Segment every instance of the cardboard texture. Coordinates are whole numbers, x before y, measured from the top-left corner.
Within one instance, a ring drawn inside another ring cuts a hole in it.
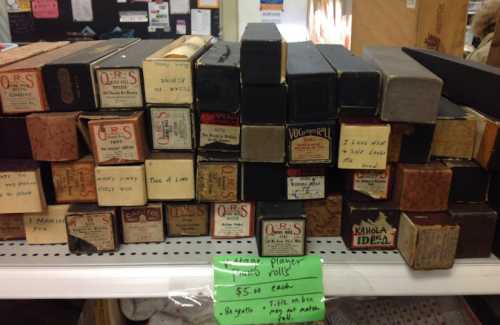
[[[268,257],[285,256],[302,256],[306,254],[306,216],[302,202],[258,202],[256,210],[256,234],[258,247],[260,256]]]
[[[239,171],[238,162],[232,161],[200,161],[199,159],[197,167],[196,188],[197,193],[196,198],[202,202],[235,202],[239,199],[238,189]]]
[[[77,119],[80,112],[66,112],[64,113],[37,113],[31,114],[26,117],[26,124],[32,149],[33,159],[41,161],[68,161],[80,159],[80,149],[77,128]]]
[[[44,211],[46,207],[46,200],[42,183],[42,178],[39,164],[30,160],[13,160],[5,159],[0,161],[0,214],[23,213],[38,213]]]
[[[117,218],[115,208],[101,208],[95,205],[72,204],[66,215],[66,222],[68,237],[68,247],[71,253],[80,254],[109,252],[118,251],[119,245],[117,227]]]
[[[69,42],[65,41],[61,41],[57,42],[36,42],[5,51],[0,52],[0,66],[2,67],[30,57],[51,51],[69,44]]]
[[[146,102],[152,104],[192,104],[194,92],[193,89],[193,79],[194,63],[200,55],[204,53],[210,45],[213,37],[207,36],[192,36],[183,36],[149,56],[144,60],[143,67]]]
[[[243,163],[241,174],[242,199],[248,201],[277,201],[286,199],[286,167],[282,164],[249,163]]]
[[[95,70],[98,87],[99,102],[100,108],[141,108],[145,106],[144,95],[144,80],[142,68],[143,62],[145,58],[169,44],[172,40],[150,40],[142,40],[126,49],[105,59],[95,66]]]
[[[385,170],[360,170],[349,172],[345,174],[345,194],[351,201],[362,202],[377,200],[385,200],[390,199],[393,181],[393,167],[389,164]]]
[[[304,202],[304,207],[307,220],[306,223],[306,235],[314,237],[329,236],[340,236],[341,232],[342,212],[342,195],[338,194],[332,194],[321,200],[312,200]]]
[[[430,159],[431,149],[435,125],[429,124],[391,123],[391,131],[389,141],[388,162],[392,162],[411,163],[416,164],[421,163],[427,163]]]
[[[409,48],[402,48],[406,53],[435,74],[441,78],[444,82],[443,95],[458,105],[462,105],[470,107],[494,118],[500,118],[500,112],[497,97],[497,90],[495,86],[500,81],[500,69],[492,66],[462,59],[439,53],[434,51]],[[467,83],[462,81],[467,79]]]
[[[149,152],[146,140],[144,117],[144,112],[125,112],[121,114],[105,115],[84,115],[80,116],[80,121],[84,121],[88,118],[88,129],[90,142],[93,154],[98,165],[105,165],[126,164],[144,162],[145,158]]]
[[[268,85],[264,86],[248,85],[243,85],[241,99],[241,122],[244,124],[285,124],[287,113],[287,89],[286,85],[282,84],[280,85]]]
[[[342,45],[320,44],[316,47],[336,72],[338,79],[336,83],[336,97],[338,112],[341,116],[375,116],[377,111],[381,80],[381,74],[375,66],[360,58],[354,55]]]
[[[68,241],[65,218],[66,215],[70,206],[68,205],[48,205],[46,212],[35,214],[24,214],[24,222],[25,226],[27,243],[31,245],[38,244],[66,244]]]
[[[354,1],[352,7],[352,49],[355,54],[361,55],[364,47],[371,46],[409,46],[434,49],[438,51],[459,57],[463,56],[464,46],[464,40],[463,36],[467,21],[468,0],[422,0],[416,1],[394,0],[371,0],[369,1]],[[392,17],[391,21],[386,19]]]
[[[331,67],[312,42],[308,42],[288,43],[288,50],[287,73],[288,95],[288,121],[293,122],[310,122],[327,120],[331,120],[337,118],[336,99],[337,75],[336,71]]]
[[[460,226],[459,238],[456,255],[457,258],[485,258],[490,256],[492,249],[497,221],[497,213],[485,204],[458,204],[450,206],[449,212],[452,218],[453,222]]]
[[[484,117],[482,117],[481,122],[485,126],[482,130],[482,137],[480,134],[481,141],[478,148],[477,152],[475,154],[474,158],[485,170],[492,171],[500,171],[500,135],[499,137],[500,122],[495,120]]]
[[[191,200],[195,199],[195,164],[193,155],[188,153],[184,154],[178,153],[166,154],[168,153],[157,153],[150,156],[145,162],[146,175],[147,193],[149,200]]]
[[[123,234],[123,239],[124,243],[141,243],[162,242],[165,238],[165,230],[163,214],[163,206],[159,203],[153,203],[140,207],[121,207],[121,214]]]
[[[399,206],[402,211],[417,212],[433,212],[446,211],[448,207],[448,200],[452,178],[452,170],[439,162],[431,162],[433,163],[419,165],[415,164],[397,164],[396,180],[393,192],[394,200]]]
[[[88,41],[84,42],[76,42],[30,58],[4,67],[0,69],[0,96],[2,100],[2,110],[4,114],[10,114],[40,112],[49,110],[46,91],[43,79],[42,69],[44,65],[63,57],[74,53],[99,43],[99,41]]]
[[[191,203],[187,204],[166,204],[167,228],[168,237],[195,236],[205,236],[209,235],[209,206],[206,204]]]
[[[308,123],[306,124],[288,124],[286,128],[287,152],[288,156],[287,160],[289,164],[331,164],[333,160],[334,148],[334,140],[336,137],[334,123]]]
[[[438,117],[432,143],[431,152],[432,156],[441,157],[470,159],[473,157],[476,129],[476,122],[474,118],[466,113],[462,107],[458,106],[446,99],[442,97]]]
[[[454,263],[459,238],[460,226],[456,225],[448,214],[444,213],[432,213],[418,214],[402,213],[399,228],[398,248],[402,256],[408,265],[412,268],[418,270],[448,269],[452,267]]]
[[[193,116],[191,110],[187,108],[175,107],[151,107],[150,112],[152,139],[152,145],[153,149],[162,150],[193,150],[193,140],[195,136]]]
[[[366,123],[360,123],[342,122],[340,130],[338,167],[344,169],[369,169],[382,170],[386,168],[389,142],[389,136],[391,129],[390,124]]]
[[[139,39],[131,38],[124,38],[120,39],[112,39],[101,42],[72,54],[62,57],[47,64],[42,68],[45,88],[49,106],[52,111],[97,110],[99,97],[98,95],[97,82],[94,71],[94,67],[101,61],[111,55],[120,51],[137,42]]]
[[[212,112],[203,112],[200,114],[199,145],[198,144],[199,149],[209,151],[240,151],[240,127],[239,114],[235,113],[228,113],[220,112],[216,113]]]
[[[464,160],[444,160],[444,164],[452,170],[452,178],[449,197],[449,202],[482,202],[486,200],[486,195],[488,188],[490,178],[487,172],[480,167],[476,162]]]
[[[347,247],[352,250],[391,250],[396,248],[398,235],[398,229],[400,217],[400,212],[397,206],[389,202],[381,202],[363,203],[353,202],[346,200],[342,212],[343,213],[342,224],[342,237]]]
[[[68,203],[72,202],[77,203],[93,203],[97,202],[97,195],[95,181],[95,164],[93,159],[91,156],[87,156],[79,160],[68,162],[56,162],[51,164],[53,182],[55,190],[56,199],[58,203]]]
[[[197,106],[200,111],[212,112],[237,112],[240,105],[240,93],[241,89],[240,80],[240,44],[236,42],[232,42],[218,41],[205,53],[196,61],[196,88]]]
[[[368,48],[364,50],[364,58],[377,66],[381,72],[383,81],[380,114],[382,120],[390,122],[402,122],[432,124],[436,121],[443,82],[441,79],[408,56],[400,48]]]
[[[24,240],[26,237],[23,218],[23,214],[2,214],[0,217],[0,241],[13,240]]]
[[[238,203],[215,203],[212,205],[211,218],[211,232],[212,238],[220,239],[243,238],[252,237],[254,234],[254,226],[255,222],[254,215],[254,207],[253,203],[247,202],[242,202]]]
[[[308,200],[321,199],[325,198],[325,183],[326,185],[325,169],[320,167],[304,167],[300,168],[287,168],[287,200]]]
[[[287,45],[280,33],[276,25],[272,23],[248,23],[241,37],[241,51],[240,64],[243,84],[265,85],[284,83],[287,66]]]
[[[243,125],[241,132],[241,160],[248,162],[259,162],[280,163],[285,161],[285,126],[255,125]]]
[[[137,165],[133,166],[99,166],[95,168],[95,172],[97,193],[97,201],[99,206],[138,206],[145,205],[147,201],[147,194],[145,178],[145,169],[144,165]]]
[[[32,159],[31,145],[26,125],[26,117],[0,116],[0,158],[23,159]]]

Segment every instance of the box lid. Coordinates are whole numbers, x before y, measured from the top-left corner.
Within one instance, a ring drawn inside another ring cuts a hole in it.
[[[250,41],[267,41],[271,42],[282,41],[282,37],[275,23],[248,23],[241,38],[241,42]]]
[[[49,51],[50,51],[66,45],[70,42],[64,41],[59,42],[36,42],[23,46],[17,47],[8,51],[0,52],[0,66],[8,65],[21,60]]]
[[[459,106],[444,97],[441,97],[438,114],[438,119],[466,119],[468,115],[465,109],[461,106]]]
[[[313,43],[309,41],[305,42],[288,43],[288,45],[287,78],[304,75],[329,75],[335,78],[336,72],[325,59]]]
[[[479,215],[477,214],[484,215],[497,216],[497,212],[489,207],[486,203],[463,203],[461,204],[453,204],[449,206],[449,212],[451,216],[466,215]]]
[[[202,66],[214,66],[233,67],[238,68],[240,64],[240,43],[236,42],[232,42],[218,41],[206,52],[197,60],[197,65]]]
[[[346,73],[367,73],[376,75],[380,75],[379,70],[372,64],[354,55],[342,45],[326,44],[318,44],[317,47],[320,52],[329,63],[339,74]]]
[[[179,38],[171,43],[167,46],[155,52],[146,58],[145,61],[154,61],[175,60],[179,60],[190,61],[198,57],[198,55],[202,53],[212,40],[212,36],[196,36],[186,35]]]
[[[456,224],[448,213],[443,212],[427,213],[411,213],[403,212],[403,214],[406,214],[411,221],[413,223],[418,226],[456,226]]]
[[[284,202],[258,202],[256,209],[256,215],[260,218],[264,217],[267,218],[305,218],[305,210],[303,202],[298,201],[290,202],[282,201]]]

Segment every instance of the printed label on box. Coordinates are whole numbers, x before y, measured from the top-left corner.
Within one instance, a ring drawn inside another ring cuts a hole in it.
[[[167,228],[169,236],[201,236],[208,235],[208,209],[207,205],[201,204],[195,204],[191,205],[175,205],[167,206],[167,218],[168,224]]]
[[[123,208],[122,212],[123,230],[124,243],[136,243],[159,242],[164,241],[164,236],[162,212],[161,206],[158,207]]]
[[[379,215],[375,221],[369,220],[371,219],[361,221],[361,223],[357,225],[353,225],[352,232],[353,232],[352,241],[352,248],[365,248],[369,249],[380,248],[396,248],[396,236],[397,230],[387,221],[388,217],[383,213],[379,211]]]
[[[234,238],[249,237],[252,235],[253,223],[253,211],[251,203],[216,203],[213,207],[213,232],[211,236],[221,238]]]
[[[262,256],[297,256],[304,255],[305,225],[305,220],[262,220]]]
[[[240,141],[240,127],[231,126],[223,125],[219,125],[201,124],[200,129],[200,146],[202,147],[214,143],[219,143],[231,145],[239,145]]]
[[[389,190],[389,170],[383,171],[375,171],[355,172],[353,176],[353,190],[364,194],[369,196],[374,199],[387,199]]]
[[[237,193],[238,187],[238,169],[237,164],[231,163],[226,164],[222,163],[211,164],[209,163],[203,163],[198,165],[197,186],[198,199],[204,201],[225,202],[232,202],[237,201],[238,197]]]
[[[143,107],[143,99],[141,83],[141,75],[139,69],[97,69],[97,75],[99,86],[99,93],[102,108],[126,108]]]
[[[190,110],[181,108],[169,108],[163,109],[151,108],[152,124],[153,145],[154,149],[176,149],[180,150],[184,149],[188,150],[192,149],[192,129],[191,114]]]
[[[317,199],[321,199],[325,197],[325,176],[304,176],[302,177],[287,177],[287,192],[288,200],[300,200]]]
[[[5,113],[40,112],[46,109],[44,101],[42,97],[43,85],[41,85],[40,80],[36,71],[26,71],[22,72],[16,72],[4,73],[0,75],[0,95],[2,99],[3,111]]]
[[[93,132],[97,151],[96,153],[96,157],[99,162],[106,162],[112,160],[130,160],[132,161],[139,160],[139,154],[135,129],[133,123],[117,123],[115,124],[104,124],[92,125],[91,130]]]
[[[330,128],[326,127],[320,127],[316,128],[288,128],[288,136],[290,140],[290,146],[291,162],[297,162],[311,161],[316,162],[330,162],[332,154],[332,141]]]
[[[57,201],[61,203],[70,202],[95,202],[97,198],[95,180],[94,167],[94,163],[68,164],[52,164],[52,172]]]
[[[115,250],[114,232],[112,216],[108,213],[98,213],[90,215],[68,215],[66,220],[70,242],[77,242],[82,241],[89,245],[93,246],[95,251],[110,251]]]

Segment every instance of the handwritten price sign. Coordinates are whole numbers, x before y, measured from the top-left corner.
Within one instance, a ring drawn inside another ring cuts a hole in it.
[[[324,302],[322,267],[320,256],[288,257],[264,258],[252,256],[219,256],[214,258],[214,274],[215,304],[214,309],[215,317],[220,325],[236,325],[303,322],[323,320],[325,311]]]

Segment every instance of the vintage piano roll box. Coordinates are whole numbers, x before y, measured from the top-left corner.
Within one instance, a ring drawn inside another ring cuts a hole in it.
[[[165,225],[163,215],[163,208],[161,203],[151,203],[145,206],[129,207],[121,207],[121,221],[123,233],[123,239],[124,243],[141,243],[162,242],[165,238]]]
[[[145,169],[144,165],[128,165],[126,166],[96,166],[95,171],[97,194],[97,201],[99,206],[141,206],[146,204],[147,200],[147,194],[145,178]]]
[[[201,112],[199,120],[200,124],[199,129],[199,141],[198,148],[203,151],[240,151],[240,118],[238,113],[214,112]]]
[[[23,214],[2,214],[0,217],[0,241],[15,240],[22,240],[26,238],[24,223]]]
[[[326,175],[325,168],[315,166],[315,167],[306,166],[308,167],[292,167],[287,169],[287,200],[305,200],[324,199],[326,194]]]
[[[0,116],[0,158],[23,159],[32,159],[31,145],[26,124],[26,116]]]
[[[189,151],[194,149],[195,132],[193,114],[191,108],[181,107],[149,107],[151,126],[151,130],[152,148],[156,150],[184,150]]]
[[[389,142],[388,162],[394,162],[420,164],[429,162],[430,158],[433,136],[435,128],[435,124],[422,124],[400,123],[391,123],[391,130]]]
[[[464,160],[444,160],[443,163],[452,170],[452,178],[449,197],[449,202],[461,202],[465,203],[478,202],[484,202],[486,199],[486,194],[488,189],[490,177],[486,171],[474,161]]]
[[[97,196],[95,180],[95,164],[92,156],[86,156],[78,160],[67,162],[55,162],[51,164],[53,182],[55,190],[56,201],[59,203],[93,203],[97,202]]]
[[[186,203],[172,204],[168,203],[166,207],[167,233],[169,237],[196,236],[209,236],[209,205],[200,203]]]
[[[350,200],[359,202],[379,200],[387,200],[391,198],[391,193],[394,175],[394,167],[389,164],[385,170],[359,170],[349,171],[345,173],[345,194]]]
[[[272,163],[243,163],[241,169],[241,177],[242,199],[248,201],[277,201],[286,199],[287,185],[287,169],[284,164]]]
[[[70,43],[67,41],[60,41],[58,42],[36,42],[15,48],[11,49],[8,51],[2,51],[0,54],[0,66],[4,66],[38,55],[42,54],[46,52],[52,51],[61,47],[68,45]]]
[[[241,121],[244,124],[284,124],[287,117],[287,87],[284,83],[277,85],[268,85],[264,86],[258,85],[243,85],[241,99],[241,111],[240,109]]]
[[[243,125],[241,132],[241,157],[242,161],[251,162],[281,163],[285,161],[285,127],[281,125]]]
[[[338,194],[328,194],[325,199],[317,200],[310,200],[303,202],[307,220],[306,224],[307,228],[306,235],[311,237],[332,236],[341,236],[342,210],[342,203],[343,205],[342,195]]]
[[[66,204],[61,205],[48,205],[45,212],[33,214],[24,214],[24,221],[26,233],[26,239],[28,244],[66,244],[68,240],[67,237],[66,224],[65,217],[70,206]]]
[[[206,154],[204,155],[198,155],[197,173],[196,180],[196,199],[202,202],[237,202],[239,198],[239,164],[237,155]]]
[[[220,239],[243,238],[252,237],[254,234],[254,228],[255,222],[254,215],[255,211],[254,204],[250,202],[239,202],[235,203],[216,203],[212,204],[211,219],[211,232],[212,238]]]
[[[286,128],[287,158],[288,164],[331,164],[333,160],[336,135],[334,122],[325,122],[321,123],[312,123],[288,124]]]

